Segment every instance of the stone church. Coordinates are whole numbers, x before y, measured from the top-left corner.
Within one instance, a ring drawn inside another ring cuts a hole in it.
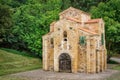
[[[105,42],[105,31],[104,22],[102,18],[95,19],[91,19],[91,15],[90,14],[75,8],[71,7],[70,7],[59,14],[59,20],[57,21],[52,22],[50,25],[50,32],[42,37],[43,39],[43,68],[44,70],[62,72],[71,72],[75,73],[77,72],[92,73],[96,73],[100,72],[105,71],[107,67],[107,63],[106,58],[107,58]]]

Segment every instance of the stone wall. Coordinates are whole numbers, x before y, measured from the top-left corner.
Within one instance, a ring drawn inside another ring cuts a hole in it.
[[[60,20],[55,22],[51,23],[50,28],[50,32],[47,34],[43,36],[43,68],[44,70],[48,70],[59,71],[59,59],[61,54],[65,53],[69,55],[71,59],[71,71],[74,72],[78,72],[95,73],[105,71],[107,67],[106,59],[107,59],[105,43],[105,38],[104,23],[102,19],[98,19],[90,20],[90,15],[85,12],[76,10],[77,9],[71,8],[61,13],[60,14]],[[81,39],[82,39],[84,38],[84,40],[82,40],[82,43],[81,43]],[[104,43],[101,42],[104,41]],[[103,41],[102,39],[103,37]]]
[[[67,53],[71,56],[72,66],[71,64],[72,68],[72,72],[77,72],[77,66],[78,62],[77,64],[78,61],[77,60],[79,59],[75,58],[79,56],[77,56],[78,54],[78,34],[77,36],[78,32],[76,27],[71,27],[76,25],[74,24],[68,23],[70,22],[66,20],[62,20],[58,22],[54,25],[56,26],[54,30],[56,31],[55,36],[54,34],[55,39],[54,40],[55,44],[54,51],[54,64],[56,64],[57,62],[57,64],[54,68],[55,72],[56,71],[60,70],[58,69],[59,65],[58,62],[60,61],[58,60],[60,55],[63,53]],[[67,36],[65,39],[63,35],[64,35],[64,31],[66,31],[67,35]],[[66,38],[66,42],[65,40]]]

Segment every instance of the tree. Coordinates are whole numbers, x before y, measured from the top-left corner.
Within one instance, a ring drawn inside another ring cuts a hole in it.
[[[61,6],[61,10],[64,10],[70,7],[71,6],[85,11],[89,11],[90,7],[92,6],[96,6],[101,2],[108,2],[110,0],[61,0]],[[50,0],[44,0],[46,2]],[[59,0],[59,1],[60,1],[60,0]]]
[[[10,33],[10,29],[12,25],[12,19],[11,15],[12,13],[9,6],[4,5],[0,4],[0,40],[1,38],[2,40],[5,35]]]
[[[11,25],[13,27],[9,30],[7,32],[11,30],[13,31],[8,34],[4,36],[5,43],[7,44],[7,48],[9,43],[10,47],[8,48],[13,48],[19,50],[24,50],[28,51],[32,53],[34,53],[40,56],[42,55],[42,36],[48,32],[49,31],[49,27],[50,23],[58,19],[59,17],[58,15],[60,11],[61,11],[71,6],[72,6],[79,9],[88,11],[88,9],[93,5],[97,5],[99,2],[104,1],[108,1],[106,0],[97,0],[99,1],[93,0],[0,0],[0,2],[2,5],[6,5],[9,6],[9,10],[13,12],[11,20],[11,15],[8,21],[11,23],[12,20],[13,22],[13,24],[8,25],[10,26],[5,26],[10,28]],[[6,11],[7,13],[10,11]],[[97,2],[94,4],[92,3]],[[4,12],[3,10],[2,12]]]
[[[44,2],[46,3],[41,3],[41,4],[37,2],[33,2],[35,1],[29,3],[25,5],[23,5],[16,9],[16,10],[13,16],[14,23],[13,30],[13,34],[17,36],[15,37],[18,37],[18,39],[25,43],[26,50],[27,48],[30,52],[40,56],[41,58],[42,56],[42,36],[49,31],[49,24],[53,21],[58,19],[58,15],[60,11],[61,3],[61,1],[57,0],[52,0],[52,2],[50,1]]]
[[[91,9],[90,11],[93,16],[91,17],[96,18],[100,18],[100,17],[104,19],[105,23],[106,37],[106,44],[108,55],[108,61],[109,59],[112,55],[114,53],[118,53],[116,52],[120,51],[119,47],[117,46],[120,46],[120,29],[119,31],[120,27],[120,14],[119,16],[120,10],[120,5],[119,7],[120,0],[110,0],[109,2],[105,3],[100,3],[96,8],[95,6],[91,8]]]

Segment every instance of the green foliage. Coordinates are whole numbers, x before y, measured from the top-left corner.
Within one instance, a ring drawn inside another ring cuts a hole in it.
[[[115,70],[120,70],[120,64],[114,67],[112,68]]]
[[[42,36],[49,31],[49,24],[53,21],[58,19],[58,14],[60,11],[60,7],[61,7],[60,3],[62,3],[58,0],[53,0],[51,4],[51,1],[49,1],[45,3],[39,4],[41,3],[29,4],[28,4],[18,7],[13,16],[13,18],[15,25],[13,27],[13,34],[17,35],[19,39],[20,39],[24,42],[26,43],[26,48],[30,50],[30,52],[34,53],[40,56],[42,56]]]
[[[63,10],[68,8],[72,5],[71,0],[61,0],[62,2],[61,10],[62,9]]]
[[[106,63],[111,64],[120,64],[118,62],[111,60],[110,60]]]
[[[97,6],[98,4],[98,3],[102,2],[106,2],[110,0],[69,0],[71,1],[71,5],[76,8],[86,11],[89,11],[90,7],[93,6]],[[68,0],[66,0],[66,1],[67,1]]]
[[[2,50],[9,52],[13,54],[16,54],[28,57],[35,57],[36,59],[36,56],[28,54],[27,52],[23,51],[19,52],[21,51],[17,51],[12,49],[4,48],[0,48]]]
[[[117,46],[120,46],[120,29],[119,31],[120,27],[120,18],[119,20],[120,16],[119,14],[120,10],[120,5],[119,7],[120,0],[114,0],[116,1],[110,0],[109,2],[105,3],[100,3],[97,7],[93,6],[95,7],[91,7],[93,8],[89,11],[92,13],[92,17],[95,18],[100,18],[100,17],[104,19],[105,23],[106,37],[106,43],[108,51],[108,59],[110,55],[111,57],[111,52],[112,54],[117,52],[120,51],[119,47]]]
[[[42,36],[48,32],[49,31],[49,27],[50,23],[58,19],[59,15],[58,17],[59,12],[71,6],[72,6],[79,9],[83,10],[88,11],[91,6],[94,5],[96,6],[99,2],[105,2],[108,0],[97,0],[99,1],[93,0],[0,0],[1,5],[2,4],[0,8],[3,8],[4,11],[1,11],[0,15],[3,14],[6,19],[5,18],[4,23],[0,24],[3,26],[5,22],[5,24],[7,29],[10,29],[6,31],[3,31],[7,33],[4,36],[4,42],[0,45],[2,45],[5,47],[13,48],[13,49],[29,51],[30,52],[40,56],[41,58],[42,56]],[[13,13],[12,16],[12,20],[11,17],[11,12]],[[2,34],[1,34],[2,36],[4,35]],[[7,4],[7,9],[6,7]],[[3,20],[1,17],[0,18]],[[6,24],[7,22],[7,26]],[[0,32],[2,32],[1,30]]]
[[[4,5],[0,4],[0,37],[3,38],[3,34],[4,35],[10,32],[10,29],[12,25],[12,21],[11,16],[12,13],[9,6]]]

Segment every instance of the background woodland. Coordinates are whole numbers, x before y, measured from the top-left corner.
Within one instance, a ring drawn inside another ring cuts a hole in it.
[[[0,47],[8,48],[13,49],[20,51],[25,51],[33,55],[35,55],[41,58],[42,58],[42,36],[47,33],[49,32],[49,27],[50,23],[59,19],[59,15],[58,14],[62,11],[70,7],[71,6],[75,8],[77,8],[90,13],[91,15],[92,13],[92,18],[103,18],[105,22],[106,40],[106,44],[108,56],[108,58],[112,56],[112,55],[116,53],[120,53],[120,9],[120,0],[0,0]]]

